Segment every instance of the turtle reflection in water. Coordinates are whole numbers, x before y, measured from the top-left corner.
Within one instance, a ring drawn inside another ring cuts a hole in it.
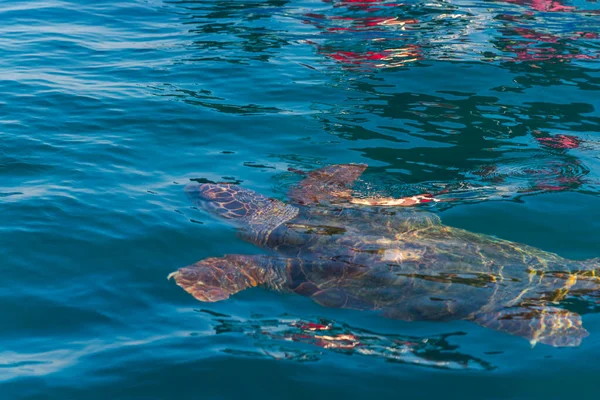
[[[179,285],[201,302],[219,301],[249,287],[261,286],[280,291],[291,291],[311,298],[322,306],[379,311],[386,317],[404,320],[469,320],[488,328],[524,337],[534,344],[538,342],[554,346],[577,346],[588,333],[582,326],[580,315],[556,306],[567,296],[594,296],[600,292],[600,281],[596,276],[600,264],[598,260],[573,261],[533,247],[442,225],[436,215],[414,208],[390,206],[411,205],[436,199],[426,195],[403,199],[355,199],[349,186],[365,171],[366,165],[347,164],[330,166],[311,172],[289,192],[290,204],[230,184],[191,184],[185,189],[196,204],[236,225],[244,239],[272,251],[273,255],[232,255],[205,259],[171,274]]]

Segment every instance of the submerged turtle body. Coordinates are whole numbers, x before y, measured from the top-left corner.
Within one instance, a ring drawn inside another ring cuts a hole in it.
[[[595,276],[600,266],[596,260],[574,261],[531,247],[442,225],[434,214],[412,208],[389,208],[388,204],[401,205],[404,199],[361,199],[361,206],[354,201],[349,186],[367,166],[361,165],[338,165],[311,172],[299,185],[290,191],[291,204],[287,204],[232,185],[208,184],[188,186],[187,190],[197,204],[226,218],[239,227],[242,237],[271,251],[271,255],[250,256],[230,255],[220,258],[208,258],[172,274],[180,286],[201,301],[220,301],[248,287],[265,286],[275,290],[290,291],[310,297],[323,306],[367,310],[378,310],[388,317],[406,320],[439,320],[466,319],[490,328],[525,337],[531,341],[558,346],[577,346],[587,334],[579,315],[555,306],[567,296],[593,295],[600,290],[600,282]]]

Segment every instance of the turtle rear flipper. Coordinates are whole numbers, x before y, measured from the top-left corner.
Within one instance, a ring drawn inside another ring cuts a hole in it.
[[[258,286],[265,283],[270,262],[269,257],[261,256],[228,255],[221,258],[208,258],[174,272],[168,278],[173,277],[177,284],[197,299],[204,302],[215,302],[227,299],[232,295],[247,288]]]
[[[534,345],[539,342],[556,347],[568,347],[579,346],[583,338],[590,334],[582,327],[581,315],[560,308],[548,306],[538,306],[534,307],[522,307],[508,308],[498,312],[483,313],[475,316],[474,322],[491,329],[526,338]]]

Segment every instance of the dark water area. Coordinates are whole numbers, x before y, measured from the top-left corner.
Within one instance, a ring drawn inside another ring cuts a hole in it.
[[[519,399],[591,398],[597,396],[600,349],[600,315],[595,304],[567,299],[564,306],[581,314],[589,336],[576,348],[532,347],[526,340],[465,322],[410,322],[385,319],[373,313],[321,307],[305,297],[253,288],[220,303],[200,303],[165,278],[170,272],[204,258],[233,254],[255,254],[263,251],[237,237],[235,229],[193,206],[182,189],[192,181],[228,181],[285,201],[287,189],[301,178],[297,173],[332,164],[363,163],[370,165],[355,189],[365,195],[400,196],[445,190],[457,200],[425,206],[449,225],[528,244],[574,259],[600,257],[600,2],[579,0],[431,1],[328,0],[270,1],[75,1],[0,1],[0,254],[2,277],[0,288],[0,399],[47,399],[300,398]]]

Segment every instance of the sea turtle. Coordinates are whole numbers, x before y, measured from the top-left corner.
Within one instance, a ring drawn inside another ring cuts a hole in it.
[[[176,283],[200,301],[209,302],[219,301],[249,287],[262,286],[281,291],[291,291],[311,298],[323,306],[378,311],[387,317],[405,320],[469,320],[486,327],[554,346],[577,346],[588,333],[582,326],[580,315],[557,306],[567,296],[591,298],[600,292],[600,279],[595,276],[600,269],[599,260],[572,261],[536,248],[443,225],[436,215],[415,207],[389,207],[436,200],[428,194],[411,199],[355,199],[349,187],[365,171],[366,165],[346,164],[331,166],[310,172],[289,194],[289,204],[231,184],[190,184],[185,189],[196,204],[235,224],[243,238],[270,251],[267,255],[228,255],[218,258],[208,258],[172,273]]]

